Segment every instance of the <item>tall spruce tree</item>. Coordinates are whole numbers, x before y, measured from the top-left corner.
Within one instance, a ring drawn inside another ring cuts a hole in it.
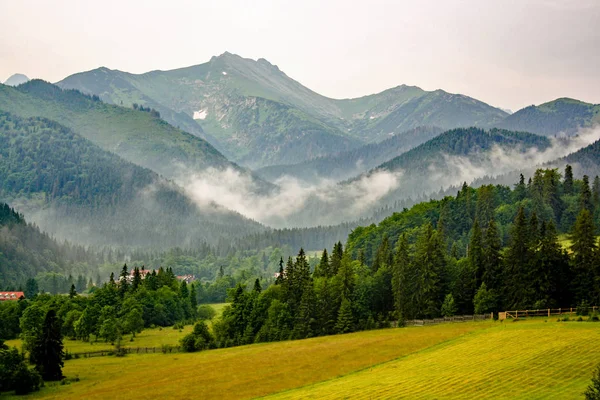
[[[418,317],[427,317],[432,318],[439,315],[444,293],[446,293],[445,280],[446,271],[445,254],[443,246],[437,233],[429,222],[422,230],[415,245],[414,267],[417,277],[417,292],[414,299]]]
[[[572,166],[570,165],[566,165],[565,170],[565,174],[563,184],[563,190],[564,194],[570,195],[573,194],[574,188],[574,180]]]
[[[597,243],[595,235],[595,227],[589,210],[584,208],[579,214],[576,220],[571,237],[572,244],[571,249],[573,253],[572,266],[573,281],[572,286],[575,301],[578,304],[583,301],[590,303],[595,296],[594,291],[594,282],[596,274],[598,259],[598,254]]]
[[[314,272],[313,275],[315,278],[324,277],[329,277],[331,276],[330,271],[330,267],[328,254],[327,249],[324,249],[319,263],[316,267]]]
[[[61,320],[58,318],[54,309],[50,309],[46,314],[43,326],[41,331],[36,338],[35,343],[31,351],[31,360],[35,365],[37,370],[45,381],[55,381],[63,379],[62,371],[64,355],[61,328]]]
[[[509,245],[505,253],[505,264],[503,280],[504,287],[502,293],[504,296],[503,303],[506,308],[515,309],[523,309],[530,305],[531,298],[530,281],[530,272],[531,252],[529,245],[531,242],[529,236],[529,231],[524,209],[521,207],[518,211],[511,232]]]
[[[341,265],[341,261],[343,256],[343,247],[341,242],[337,242],[334,246],[330,262],[330,270],[331,276],[336,276]]]
[[[394,306],[398,318],[402,319],[413,316],[409,309],[414,292],[415,286],[414,278],[411,273],[411,266],[408,241],[405,232],[399,239],[396,247],[396,251],[393,264],[392,275],[392,287],[394,298]]]
[[[490,289],[498,290],[500,285],[502,268],[502,254],[501,256],[502,245],[495,220],[491,219],[486,230],[483,241],[483,268],[482,281],[486,283],[487,287]]]
[[[475,219],[472,230],[468,251],[468,258],[471,265],[471,268],[474,273],[474,288],[479,288],[482,278],[484,266],[484,254],[482,233],[477,219]]]

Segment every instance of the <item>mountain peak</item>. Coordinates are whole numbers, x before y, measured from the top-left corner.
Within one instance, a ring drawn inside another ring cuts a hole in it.
[[[18,73],[17,73],[15,74],[14,74],[5,81],[4,84],[8,86],[17,86],[24,83],[28,82],[30,80],[26,75]]]

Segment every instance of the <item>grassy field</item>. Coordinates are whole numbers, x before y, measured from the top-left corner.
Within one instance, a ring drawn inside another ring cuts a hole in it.
[[[80,381],[68,385],[50,384],[30,397],[53,399],[63,398],[118,399],[173,398],[233,399],[271,396],[275,398],[411,398],[435,399],[452,398],[528,398],[579,398],[590,381],[593,368],[600,360],[600,323],[547,321],[538,319],[502,323],[491,321],[370,331],[352,334],[214,350],[197,353],[151,354],[130,354],[123,358],[103,357],[70,360],[65,363],[64,373],[69,377],[79,377]]]
[[[157,354],[130,354],[123,358],[109,357],[97,357],[65,361],[64,373],[69,377],[79,376],[80,380],[69,385],[50,384],[30,397],[37,398],[135,399],[158,398],[195,398],[236,399],[263,396],[337,377],[422,350],[471,332],[492,326],[492,322],[480,322],[419,328],[389,329],[295,341],[253,345],[234,348],[214,350],[197,353]]]
[[[355,399],[390,398],[431,399],[457,398],[480,399],[488,398],[559,399],[582,398],[582,394],[590,381],[593,368],[600,362],[600,324],[583,322],[556,323],[536,320],[499,324],[492,329],[478,331],[432,347],[406,357],[336,379],[273,396],[280,399],[316,399],[351,398]]]
[[[125,335],[122,342],[122,346],[127,347],[160,347],[163,345],[177,346],[181,338],[193,330],[193,325],[187,325],[181,330],[170,327],[162,328],[146,329],[136,336],[134,340],[130,341],[131,335]],[[93,352],[97,351],[114,349],[114,346],[101,340],[97,342],[86,342],[64,339],[65,350],[71,353]],[[227,303],[209,304],[215,309],[216,314],[213,320],[218,319]],[[6,345],[21,348],[21,339],[5,341]]]

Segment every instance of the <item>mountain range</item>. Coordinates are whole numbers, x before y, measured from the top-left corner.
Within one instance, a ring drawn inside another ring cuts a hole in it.
[[[102,68],[69,76],[55,85],[37,79],[13,87],[0,84],[0,110],[3,120],[0,130],[7,152],[0,161],[3,174],[0,199],[25,211],[31,220],[57,236],[86,243],[103,242],[132,246],[153,245],[168,246],[178,243],[218,242],[222,238],[237,238],[269,229],[251,219],[273,227],[314,227],[379,216],[391,204],[401,204],[485,177],[492,177],[557,161],[594,141],[581,135],[600,121],[600,106],[563,98],[510,113],[463,95],[403,85],[356,99],[331,99],[306,88],[264,59],[250,60],[226,52],[204,64],[173,70],[135,74]],[[600,165],[594,150],[579,156],[582,174]]]
[[[318,94],[289,77],[276,66],[263,59],[251,60],[227,52],[203,64],[169,71],[154,71],[137,75],[104,67],[70,76],[56,84],[62,88],[77,89],[85,93],[98,95],[103,101],[130,107],[135,103],[158,110],[165,120],[207,140],[235,161],[252,168],[281,164],[292,164],[305,161],[309,159],[355,148],[362,144],[380,141],[401,132],[424,125],[437,126],[443,129],[472,126],[486,126],[498,123],[508,116],[506,112],[464,95],[453,94],[440,90],[429,92],[416,87],[403,85],[375,94],[355,99],[336,100]]]

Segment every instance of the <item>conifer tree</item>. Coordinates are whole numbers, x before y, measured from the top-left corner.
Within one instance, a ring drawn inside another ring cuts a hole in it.
[[[400,238],[397,244],[396,249],[392,272],[392,287],[394,298],[394,307],[398,315],[398,318],[405,318],[409,316],[409,313],[407,309],[412,299],[415,282],[414,282],[410,273],[411,269],[409,254],[408,240],[405,232]]]
[[[588,210],[592,216],[594,211],[592,201],[592,195],[589,184],[589,179],[587,175],[584,175],[583,177],[580,195],[579,199],[580,205],[580,211],[584,209]]]
[[[515,200],[517,202],[525,199],[527,195],[526,191],[527,192],[525,183],[525,179],[522,173],[520,176],[519,182],[515,187],[513,192],[513,196]]]
[[[134,267],[134,273],[131,287],[131,291],[134,292],[142,285],[142,276],[138,267]]]
[[[341,242],[337,242],[334,246],[331,258],[330,270],[331,276],[336,276],[341,265],[341,261],[343,256],[343,247]]]
[[[590,211],[584,208],[579,214],[575,223],[571,237],[572,244],[571,249],[573,253],[572,263],[573,283],[573,292],[575,300],[578,304],[583,301],[590,303],[594,295],[594,285],[596,265],[598,261],[597,246],[595,235],[595,228]]]
[[[279,270],[275,283],[275,285],[281,285],[284,283],[285,277],[284,262],[282,256],[279,263]]]
[[[431,223],[428,223],[422,230],[415,245],[414,267],[417,278],[417,292],[415,296],[415,305],[418,316],[427,317],[431,318],[439,315],[439,313],[445,290],[445,255],[442,243],[440,241],[437,232],[433,230]]]
[[[329,259],[327,251],[327,249],[324,249],[319,263],[316,267],[313,275],[315,278],[322,277],[330,277],[330,270]]]
[[[198,306],[197,297],[196,286],[193,282],[190,288],[189,299],[192,315],[194,319],[197,315]]]
[[[256,277],[253,288],[253,292],[260,294],[262,290],[261,283],[260,285],[260,280],[257,278]]]
[[[530,286],[529,266],[531,261],[531,252],[529,246],[530,241],[528,225],[526,219],[524,209],[521,207],[518,212],[513,225],[510,237],[510,242],[505,254],[505,264],[503,280],[504,286],[503,291],[506,308],[515,309],[523,309],[527,307],[531,299]]]
[[[58,318],[54,309],[50,309],[46,314],[43,326],[41,331],[36,338],[34,346],[31,352],[31,360],[35,365],[37,370],[45,381],[55,381],[63,379],[62,371],[64,355],[61,328],[61,322]]]
[[[482,233],[477,219],[475,219],[472,230],[471,237],[468,250],[468,258],[471,265],[471,268],[475,275],[474,280],[475,287],[479,287],[482,279],[484,264],[483,242]]]
[[[306,281],[303,289],[298,312],[295,318],[292,336],[297,339],[311,337],[314,335],[315,321],[315,301],[314,288],[311,280],[310,279]]]
[[[499,290],[502,267],[502,258],[501,254],[502,246],[495,220],[491,219],[486,230],[483,243],[483,264],[484,268],[482,276],[482,281],[491,289]]]
[[[120,276],[119,283],[119,294],[122,299],[128,291],[129,289],[128,272],[127,265],[125,264],[122,269]]]
[[[564,194],[570,195],[573,194],[574,186],[574,182],[572,166],[570,165],[566,165],[565,170],[565,174],[563,184],[563,190]]]
[[[69,295],[69,299],[70,297],[71,299],[77,296],[77,292],[74,284],[71,284]]]
[[[352,310],[352,304],[345,296],[342,300],[340,308],[338,313],[338,317],[337,322],[335,326],[335,331],[338,333],[348,333],[354,331],[354,320]]]

